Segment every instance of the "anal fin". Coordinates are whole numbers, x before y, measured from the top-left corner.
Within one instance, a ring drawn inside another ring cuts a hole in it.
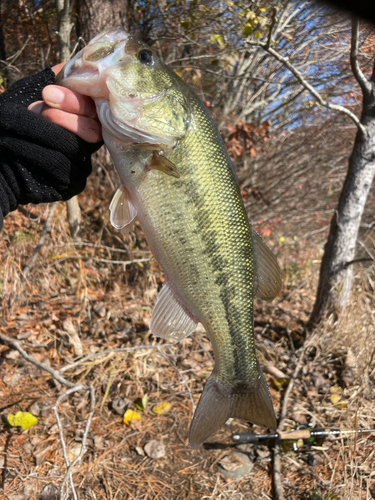
[[[171,340],[181,340],[194,332],[198,324],[186,310],[177,300],[168,283],[166,282],[159,293],[155,307],[152,314],[150,329],[152,334],[158,337]]]
[[[125,187],[120,187],[116,192],[112,200],[109,208],[110,212],[110,221],[113,227],[120,230],[125,233],[131,231],[133,227],[135,220],[137,216],[137,210],[131,201],[127,191]]]
[[[272,430],[276,428],[276,420],[272,401],[266,380],[259,366],[258,368],[258,377],[244,388],[245,384],[241,384],[239,391],[235,385],[218,381],[216,373],[212,373],[207,381],[193,417],[190,429],[189,438],[190,446],[196,448],[199,446],[231,417],[238,418],[249,421],[255,424],[266,427]]]

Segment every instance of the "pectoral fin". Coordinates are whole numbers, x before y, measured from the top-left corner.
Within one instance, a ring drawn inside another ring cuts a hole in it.
[[[181,304],[177,300],[167,281],[163,286],[158,296],[156,304],[152,314],[150,327],[151,333],[158,337],[171,340],[181,340],[194,332],[198,324]]]
[[[122,232],[128,232],[132,230],[137,214],[137,210],[133,204],[130,199],[127,191],[125,187],[120,187],[116,192],[112,200],[109,208],[110,210],[110,221],[113,227],[122,230]]]
[[[274,255],[272,252],[264,242],[259,234],[252,227],[252,241],[254,250],[254,254],[256,275],[256,296],[262,299],[270,301],[274,299],[280,292],[282,284],[281,273],[280,268]]]
[[[150,163],[146,167],[147,170],[155,169],[161,171],[166,174],[174,177],[179,178],[180,176],[174,164],[167,158],[161,154],[156,151],[153,152],[153,157]]]

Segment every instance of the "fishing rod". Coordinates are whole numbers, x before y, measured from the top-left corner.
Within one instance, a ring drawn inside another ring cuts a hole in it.
[[[303,428],[292,431],[288,431],[275,433],[262,434],[250,433],[236,433],[231,437],[236,444],[243,444],[247,443],[259,445],[268,440],[274,440],[278,439],[282,440],[297,440],[301,439],[306,440],[311,444],[316,440],[322,440],[330,436],[340,437],[344,437],[351,434],[359,434],[374,433],[375,429],[339,430],[341,429],[316,429]]]

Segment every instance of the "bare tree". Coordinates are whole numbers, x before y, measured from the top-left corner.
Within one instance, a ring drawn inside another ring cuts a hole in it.
[[[316,324],[327,314],[345,309],[352,288],[353,278],[353,262],[355,255],[357,237],[365,205],[375,174],[375,65],[369,80],[364,76],[358,63],[358,20],[354,19],[352,30],[351,53],[351,65],[353,73],[361,88],[363,96],[363,106],[353,151],[349,160],[348,171],[336,211],[332,219],[328,238],[321,266],[319,284],[315,304],[309,322],[312,327]]]

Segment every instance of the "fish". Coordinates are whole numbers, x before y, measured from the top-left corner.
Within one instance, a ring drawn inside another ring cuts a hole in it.
[[[200,322],[203,326],[212,344],[215,361],[213,370],[205,385],[192,419],[189,435],[190,447],[197,448],[232,416],[272,429],[277,428],[271,395],[257,358],[254,341],[254,296],[270,301],[280,292],[281,274],[276,258],[250,223],[242,199],[236,174],[223,140],[209,111],[192,88],[161,60],[155,51],[120,27],[106,29],[94,38],[66,64],[56,79],[56,83],[91,97],[95,102],[98,117],[102,125],[103,139],[111,155],[120,179],[120,185],[110,205],[110,219],[113,226],[123,231],[131,230],[135,221],[139,221],[154,257],[160,264],[166,276],[152,313],[150,328],[152,334],[160,338],[178,341],[193,333]]]

